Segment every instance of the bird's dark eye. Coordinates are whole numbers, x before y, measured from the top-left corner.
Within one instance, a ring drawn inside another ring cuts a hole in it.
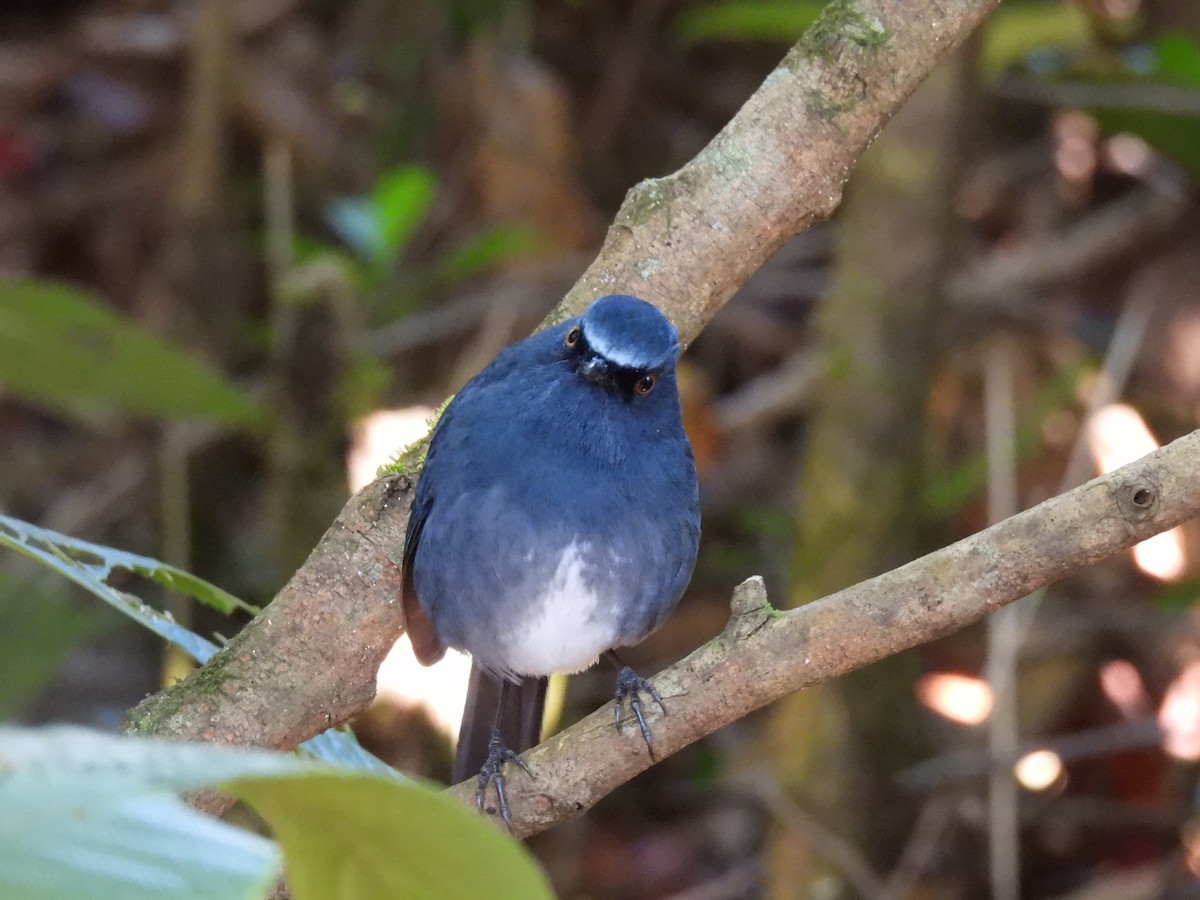
[[[581,333],[580,327],[576,326],[569,331],[565,337],[564,342],[564,346],[568,348],[574,347],[578,344]]]
[[[637,395],[643,397],[648,395],[653,389],[657,381],[656,376],[649,374],[645,374],[634,384],[634,390]]]

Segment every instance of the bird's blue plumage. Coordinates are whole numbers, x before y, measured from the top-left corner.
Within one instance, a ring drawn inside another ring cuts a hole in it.
[[[695,563],[699,533],[697,487],[691,449],[683,431],[674,370],[679,341],[673,325],[652,305],[631,297],[615,296],[598,299],[584,314],[509,347],[463,388],[444,412],[434,432],[414,500],[405,556],[415,598],[440,644],[470,652],[480,667],[507,678],[583,669],[605,650],[638,642],[663,621],[685,589]]]

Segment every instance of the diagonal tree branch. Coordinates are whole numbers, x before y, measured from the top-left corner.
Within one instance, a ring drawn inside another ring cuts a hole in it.
[[[688,343],[746,279],[788,238],[836,209],[847,174],[873,137],[938,62],[956,48],[1000,0],[834,0],[722,132],[694,159],[673,175],[643,182],[630,191],[596,260],[547,321],[558,321],[583,309],[591,299],[618,290],[652,300],[674,320]],[[263,613],[202,668],[178,684],[147,699],[131,712],[126,727],[134,733],[287,749],[360,711],[373,696],[375,670],[402,628],[398,603],[403,537],[415,471],[375,481],[352,498],[302,566]],[[673,716],[670,748],[683,745]]]
[[[761,579],[752,578],[735,589],[730,621],[721,635],[653,678],[670,714],[655,715],[652,726],[657,757],[665,757],[774,700],[966,626],[1045,585],[1200,514],[1200,433],[1199,429],[1148,456],[897,569],[794,610],[781,612],[771,608]],[[515,773],[505,781],[515,834],[525,837],[575,817],[653,763],[635,728],[626,723],[622,734],[614,727],[611,703],[522,756],[535,777]],[[475,784],[467,781],[450,789],[465,802],[474,802]]]

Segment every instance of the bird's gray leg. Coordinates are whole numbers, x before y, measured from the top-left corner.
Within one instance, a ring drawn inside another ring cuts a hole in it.
[[[476,797],[477,806],[483,810],[487,786],[490,781],[495,785],[499,813],[506,826],[511,830],[511,821],[505,789],[505,781],[502,770],[506,762],[516,763],[526,774],[532,776],[522,759],[505,745],[501,737],[500,726],[511,683],[505,680],[501,682],[500,696],[493,733],[488,745],[488,755],[479,773]]]
[[[637,675],[632,668],[624,664],[612,649],[605,654],[618,670],[616,691],[614,701],[614,721],[619,732],[621,715],[626,700],[638,723],[640,731],[649,751],[653,754],[652,734],[644,717],[640,694],[646,692],[658,705],[665,716],[667,711],[660,695],[649,681]]]

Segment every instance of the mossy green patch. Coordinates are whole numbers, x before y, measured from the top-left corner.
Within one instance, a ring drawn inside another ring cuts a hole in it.
[[[806,59],[814,58],[832,60],[844,53],[847,45],[860,50],[875,49],[885,44],[892,36],[893,32],[874,17],[861,11],[854,0],[831,0],[817,19],[805,32],[799,41],[785,59],[783,65],[793,70]]]
[[[195,715],[191,710],[196,697],[230,693],[227,683],[238,680],[238,676],[219,663],[223,655],[219,654],[209,663],[197,669],[185,680],[187,690],[171,690],[160,693],[145,707],[136,707],[127,715],[124,728],[126,733],[147,736],[170,734],[177,730],[172,723],[176,716],[183,715],[181,711],[185,706],[189,708],[187,715]]]
[[[628,226],[635,227],[645,224],[660,208],[674,197],[675,192],[668,178],[648,179],[640,183],[630,192],[628,206],[623,209],[623,219]]]
[[[428,420],[429,434],[407,445],[396,453],[392,460],[380,467],[375,474],[377,478],[389,475],[415,476],[425,462],[430,435],[453,398],[452,394],[439,406]]]

